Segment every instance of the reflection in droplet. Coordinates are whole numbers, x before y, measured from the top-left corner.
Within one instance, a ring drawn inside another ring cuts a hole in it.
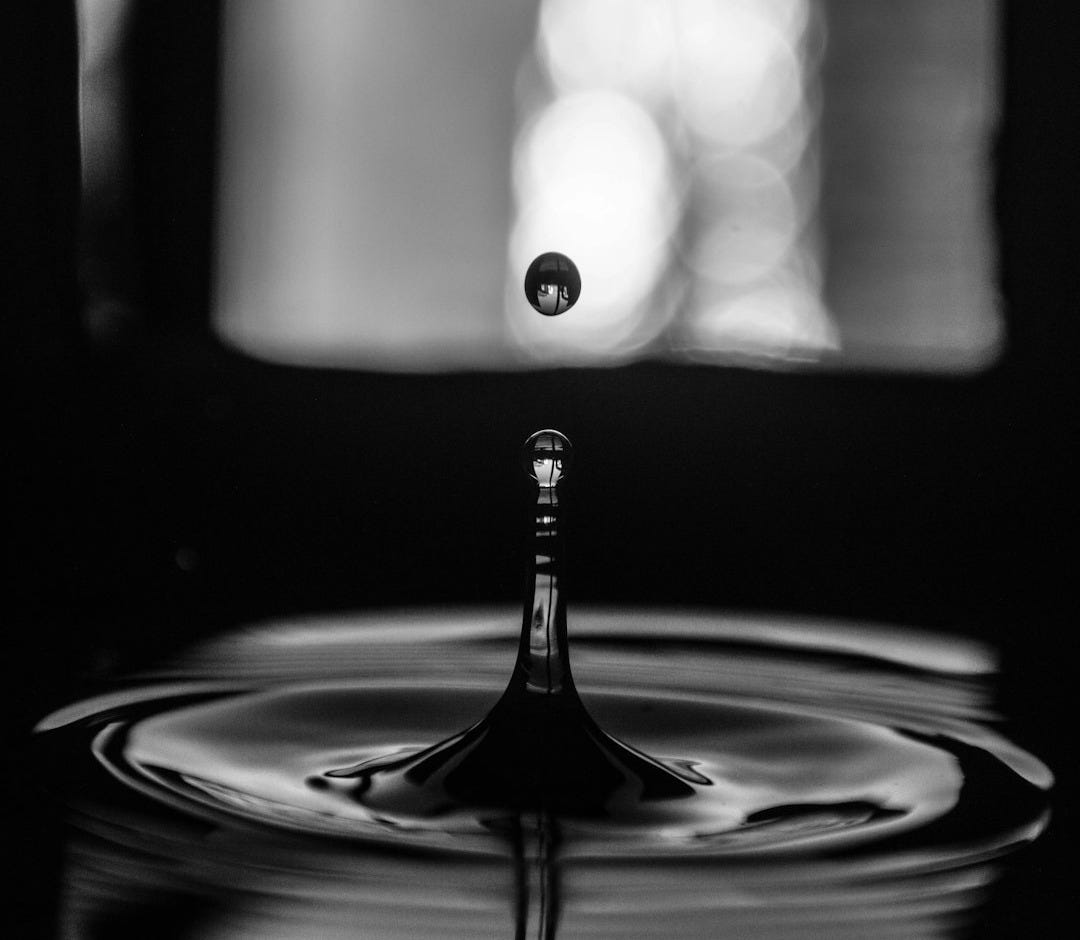
[[[524,286],[526,297],[535,310],[547,316],[555,316],[568,310],[576,304],[581,291],[581,279],[579,271],[573,261],[559,252],[545,252],[533,260],[526,272]]]
[[[565,473],[569,471],[573,460],[573,451],[571,443],[560,431],[546,429],[536,432],[527,439],[522,449],[522,462],[526,471],[543,488],[555,487]]]

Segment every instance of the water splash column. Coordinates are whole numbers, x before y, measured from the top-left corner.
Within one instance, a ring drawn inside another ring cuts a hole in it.
[[[574,690],[567,649],[566,601],[563,591],[563,570],[565,543],[561,528],[561,509],[557,488],[572,462],[572,447],[568,439],[558,431],[547,429],[536,432],[525,443],[522,453],[523,466],[538,484],[525,591],[525,603],[517,664],[511,686],[512,690],[536,694],[559,695]]]

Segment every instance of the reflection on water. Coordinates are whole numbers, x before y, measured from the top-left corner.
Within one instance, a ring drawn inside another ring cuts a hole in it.
[[[566,937],[948,937],[974,918],[1004,855],[1036,837],[1045,824],[1049,770],[990,728],[991,656],[979,645],[893,630],[665,612],[586,611],[574,617],[575,680],[596,724],[693,783],[694,796],[652,804],[650,812],[550,817],[520,813],[414,815],[371,808],[338,770],[413,752],[465,729],[497,701],[514,657],[514,612],[448,610],[270,624],[220,639],[108,695],[70,707],[42,721],[43,742],[96,769],[73,798],[75,809],[65,901],[65,937],[125,936],[126,926],[168,910],[179,936],[204,938],[553,936]]]

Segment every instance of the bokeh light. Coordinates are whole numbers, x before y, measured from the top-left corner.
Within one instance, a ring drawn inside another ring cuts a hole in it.
[[[770,163],[754,156],[739,155],[706,161],[697,174],[705,180],[696,214],[701,218],[700,233],[688,259],[692,268],[705,278],[727,284],[745,283],[765,275],[782,263],[798,234],[800,222],[799,208],[788,180]]]
[[[806,170],[814,163],[810,65],[803,46],[812,12],[808,0],[543,0],[539,18],[536,52],[547,78],[551,97],[522,127],[515,178],[518,214],[511,253],[511,270],[534,250],[550,244],[579,255],[589,299],[575,320],[546,325],[522,316],[521,305],[508,307],[512,332],[528,355],[545,359],[618,357],[643,347],[699,354],[804,358],[836,346],[836,336],[820,298],[820,250],[810,219],[817,204],[816,175]]]
[[[677,105],[692,131],[713,142],[732,147],[753,145],[784,127],[801,104],[803,96],[802,67],[794,47],[806,19],[806,0],[774,3],[749,2],[745,0],[680,0],[672,6],[675,14],[677,54]]]
[[[641,342],[647,300],[668,262],[667,239],[676,218],[676,203],[666,145],[649,113],[624,95],[597,90],[559,97],[521,133],[514,159],[514,187],[519,209],[510,244],[511,283],[508,287],[510,325],[524,351],[541,358],[556,352],[570,359],[623,352]],[[572,257],[582,274],[582,296],[577,305],[554,321],[538,317],[520,297],[520,275],[537,254],[554,249]],[[653,334],[663,325],[653,323]]]
[[[554,85],[561,92],[595,88],[607,88],[654,99],[667,92],[673,73],[675,54],[670,0],[548,0],[541,5],[538,33],[539,52]]]
[[[820,358],[824,351],[839,349],[838,336],[811,283],[789,276],[758,284],[751,289],[729,294],[705,291],[698,299],[697,314],[689,326],[687,336],[688,352],[732,359],[750,357],[797,362]]]

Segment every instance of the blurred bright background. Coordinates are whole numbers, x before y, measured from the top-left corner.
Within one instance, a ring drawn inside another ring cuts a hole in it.
[[[216,316],[221,334],[247,351],[278,360],[406,370],[621,361],[644,355],[767,364],[819,361],[852,366],[971,369],[992,361],[1001,341],[988,214],[991,146],[997,99],[994,0],[831,0],[450,0],[434,4],[363,0],[231,0],[226,6],[223,141]],[[584,290],[578,307],[560,318],[538,318],[524,301],[520,283],[531,258],[547,249],[568,253],[582,270]]]
[[[999,101],[997,0],[453,0],[432,3],[386,0],[225,0],[213,319],[222,338],[250,354],[282,362],[407,371],[617,363],[642,358],[762,365],[969,371],[993,363],[1004,341],[995,280],[991,158]],[[85,185],[91,198],[124,172],[108,50],[120,34],[128,0],[82,0]],[[583,273],[582,301],[563,317],[538,318],[524,300],[520,282],[532,257],[549,249],[570,255]]]

